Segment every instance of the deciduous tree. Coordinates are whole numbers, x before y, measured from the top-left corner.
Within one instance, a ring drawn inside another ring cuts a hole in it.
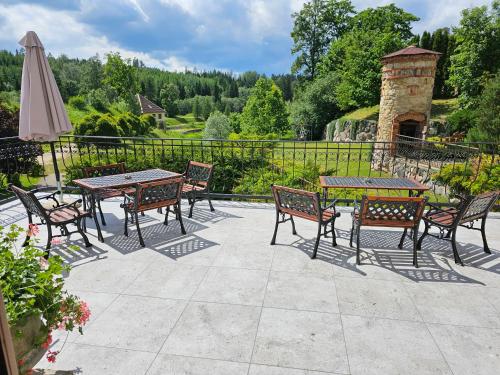
[[[296,54],[297,57],[292,66],[292,73],[298,73],[311,80],[315,78],[317,71],[317,65],[327,49],[331,41],[340,37],[348,28],[354,9],[349,0],[312,0],[305,3],[300,11],[293,14],[294,24],[291,34],[293,41],[292,54]]]
[[[256,83],[244,108],[241,117],[241,127],[244,132],[262,135],[269,133],[283,134],[289,127],[288,117],[285,103],[281,91],[271,79],[260,78]]]

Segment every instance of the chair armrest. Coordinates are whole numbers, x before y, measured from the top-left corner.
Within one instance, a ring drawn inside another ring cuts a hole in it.
[[[56,208],[61,207],[62,207],[60,203],[56,197],[57,194],[59,194],[59,191],[55,191],[55,192],[38,197],[36,198],[40,200],[45,199],[50,199],[54,201],[56,205]]]
[[[331,203],[323,208],[323,210],[325,210],[333,208],[335,210],[336,207],[335,207],[338,200],[339,199],[334,199]]]
[[[122,191],[122,195],[123,195],[124,199],[123,203],[119,206],[122,208],[125,208],[128,204],[133,203],[135,203],[135,197],[133,196],[131,196],[124,191]]]

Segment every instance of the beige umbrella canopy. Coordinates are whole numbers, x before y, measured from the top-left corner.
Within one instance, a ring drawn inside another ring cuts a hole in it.
[[[35,32],[29,30],[19,42],[25,49],[25,55],[22,74],[19,127],[19,138],[25,140],[50,141],[56,179],[60,191],[60,177],[55,153],[54,142],[60,134],[71,131],[72,127],[67,114],[56,82],[44,52],[44,47]]]

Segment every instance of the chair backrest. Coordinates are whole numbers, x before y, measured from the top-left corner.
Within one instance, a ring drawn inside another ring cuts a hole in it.
[[[47,214],[46,213],[46,209],[41,205],[39,201],[36,197],[34,193],[27,191],[23,190],[23,189],[11,184],[9,187],[15,194],[22,203],[29,214],[33,214],[38,216],[42,218],[46,218]]]
[[[462,214],[460,217],[459,223],[464,223],[472,221],[472,220],[481,219],[487,216],[488,212],[499,198],[499,192],[486,192],[475,196],[469,196],[464,202],[460,210]]]
[[[113,175],[125,173],[125,165],[122,161],[121,163],[111,164],[99,166],[85,167],[83,168],[84,178],[97,177]]]
[[[182,186],[185,178],[181,176],[179,177],[174,177],[147,183],[141,183],[136,185],[136,196],[135,201],[136,205],[136,209],[144,210],[168,206],[179,203],[182,191]]]
[[[198,185],[204,187],[209,187],[213,172],[213,165],[194,161],[189,161],[186,169],[185,176],[186,179],[189,183]]]
[[[321,220],[321,210],[319,193],[315,193],[297,189],[282,186],[272,185],[272,191],[276,206],[276,208],[279,212],[315,221]]]
[[[376,226],[411,227],[417,226],[420,221],[423,214],[427,198],[421,197],[393,197],[371,196],[363,195],[361,203],[359,218],[358,219],[361,225]]]

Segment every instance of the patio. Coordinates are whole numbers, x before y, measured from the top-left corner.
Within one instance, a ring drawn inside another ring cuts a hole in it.
[[[52,350],[61,350],[56,363],[39,362],[38,367],[73,371],[80,374],[309,375],[332,374],[496,374],[500,364],[500,214],[491,214],[486,225],[492,255],[482,253],[481,233],[460,228],[458,234],[459,250],[466,267],[455,265],[449,242],[426,238],[419,256],[420,269],[413,268],[410,240],[403,250],[396,249],[401,231],[364,229],[361,236],[362,266],[355,265],[355,250],[349,247],[350,208],[341,209],[342,215],[336,222],[339,246],[333,248],[329,240],[321,239],[317,259],[310,260],[316,232],[316,224],[302,220],[296,220],[298,236],[292,236],[290,224],[280,226],[276,246],[269,245],[274,225],[274,204],[214,201],[215,212],[210,212],[204,201],[196,206],[192,220],[184,216],[187,235],[182,236],[177,221],[172,220],[167,227],[162,224],[162,216],[153,210],[140,217],[146,248],[140,247],[135,228],[131,226],[130,237],[123,237],[123,214],[117,198],[102,203],[108,225],[103,228],[105,243],[98,242],[94,224],[88,220],[89,239],[94,246],[73,252],[64,244],[55,247],[51,253],[60,255],[73,266],[66,282],[66,287],[89,303],[93,315],[83,334],[56,334]],[[1,207],[0,226],[12,223],[27,225],[24,207],[17,201]],[[78,235],[73,235],[71,244],[84,245]]]

